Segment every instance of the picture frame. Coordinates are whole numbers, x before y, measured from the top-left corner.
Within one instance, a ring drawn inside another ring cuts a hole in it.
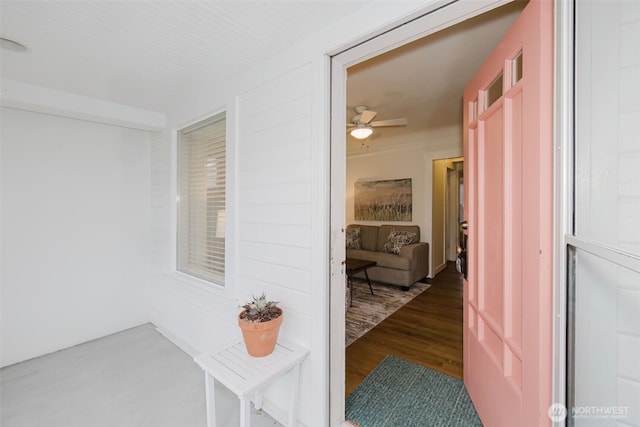
[[[370,181],[362,181],[354,183],[354,219],[358,221],[400,221],[407,222],[412,221],[412,178],[399,179]]]

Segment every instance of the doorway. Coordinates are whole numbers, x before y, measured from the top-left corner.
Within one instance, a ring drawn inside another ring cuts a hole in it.
[[[461,188],[463,173],[463,157],[449,158],[433,160],[433,188],[431,201],[432,217],[432,243],[431,247],[433,270],[433,277],[445,269],[448,262],[455,261],[457,257],[456,249],[461,243],[460,224],[463,219]]]
[[[456,24],[469,25],[473,23],[472,17],[477,16],[497,6],[470,2],[464,5],[459,2],[438,9],[426,10],[423,16],[405,24],[401,30],[391,31],[334,57],[332,61],[332,155],[331,190],[332,250],[331,315],[331,389],[330,400],[332,425],[339,425],[344,419],[344,368],[345,364],[344,345],[344,272],[342,264],[344,257],[344,236],[346,204],[346,178],[347,160],[345,153],[362,157],[389,156],[392,150],[410,150],[421,144],[429,144],[430,154],[421,156],[426,174],[431,180],[432,162],[435,158],[454,157],[461,154],[461,150],[451,152],[451,145],[446,144],[457,137],[461,144],[462,139],[461,126],[451,122],[449,127],[434,128],[425,131],[417,138],[406,135],[392,138],[372,138],[366,143],[351,144],[342,125],[347,122],[354,104],[367,105],[373,109],[390,104],[390,91],[381,94],[377,100],[374,96],[375,88],[367,90],[370,101],[350,101],[348,93],[355,79],[350,75],[347,83],[346,76],[351,66],[353,71],[364,71],[365,61],[370,60],[379,65],[381,52],[389,52],[401,46],[396,54],[409,54],[411,42],[424,43],[423,38],[430,35],[438,39],[446,34],[447,30]],[[429,104],[433,110],[420,110],[422,114],[413,120],[409,116],[409,122],[424,122],[435,117],[461,117],[461,101],[457,110],[446,110],[443,103],[434,98]],[[437,80],[432,73],[423,74],[426,86],[440,88],[451,80],[452,73],[450,69],[444,80]],[[462,63],[454,68],[457,74],[466,70],[473,74],[473,66],[466,62],[469,58],[462,53],[456,56]],[[496,21],[483,14],[479,24],[483,29],[496,29]],[[425,209],[425,218],[428,222],[428,241],[432,242],[431,229],[431,209]],[[519,2],[505,6],[512,8],[521,8],[525,5]],[[520,12],[515,10],[510,22],[505,25],[505,30]],[[487,37],[474,39],[474,49],[478,49],[478,39],[486,41]],[[448,49],[440,60],[453,57]],[[433,54],[428,60],[442,66],[442,62],[437,63]],[[387,118],[405,117],[397,113]],[[457,94],[461,100],[463,85]],[[410,61],[407,69],[415,69]],[[396,74],[394,78],[399,79],[405,76]],[[488,52],[494,47],[489,45]]]
[[[454,162],[453,169],[448,169],[447,174],[447,192],[448,198],[445,205],[447,210],[446,215],[447,221],[446,228],[447,232],[446,241],[446,261],[456,261],[458,247],[462,247],[462,235],[460,225],[463,220],[464,202],[464,176],[463,171],[464,163],[462,157],[460,160]]]

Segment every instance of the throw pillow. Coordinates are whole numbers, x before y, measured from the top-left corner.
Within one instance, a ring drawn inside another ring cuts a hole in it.
[[[417,235],[415,232],[401,231],[402,230],[392,229],[388,236],[387,240],[382,249],[383,252],[393,253],[399,255],[402,247],[409,244],[413,242]]]
[[[361,229],[356,227],[352,228],[346,229],[346,249],[361,249]]]

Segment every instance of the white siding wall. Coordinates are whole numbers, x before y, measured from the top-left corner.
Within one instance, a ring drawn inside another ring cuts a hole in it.
[[[273,81],[239,96],[238,101],[238,121],[246,125],[239,129],[238,139],[237,204],[237,294],[242,302],[265,291],[270,298],[281,302],[286,317],[281,330],[282,334],[308,347],[311,345],[313,312],[312,293],[312,241],[312,181],[313,177],[312,146],[306,142],[313,139],[311,128],[313,108],[313,64],[304,64]],[[308,425],[313,420],[308,417],[313,394],[309,370],[303,370],[301,395],[304,403],[300,418]]]
[[[228,102],[228,187],[237,189],[229,197],[227,209],[227,271],[225,288],[213,287],[173,272],[175,187],[174,183],[175,139],[170,132],[157,133],[152,141],[152,216],[154,283],[158,290],[152,298],[152,319],[164,333],[192,354],[204,351],[213,351],[242,338],[236,320],[240,305],[254,295],[266,292],[270,299],[279,301],[286,314],[280,334],[309,348],[319,345],[312,340],[322,301],[315,301],[316,293],[323,292],[319,270],[328,263],[328,254],[323,258],[312,256],[322,245],[312,248],[315,235],[324,231],[322,223],[313,223],[323,199],[314,198],[314,172],[319,164],[314,165],[314,146],[310,141],[318,141],[321,135],[311,131],[317,93],[314,89],[314,62],[301,65],[262,85],[233,97],[235,102]],[[310,368],[312,363],[322,363],[322,356],[313,354],[305,364],[301,374],[300,421],[313,426],[313,411],[323,412],[313,405],[314,397],[321,389],[322,370]],[[280,381],[266,395],[265,408],[276,417],[285,420],[288,394],[285,381]],[[236,128],[236,123],[246,124]]]
[[[283,326],[285,332],[308,344],[308,332],[310,328],[310,312],[304,309],[310,305],[312,223],[311,225],[311,190],[312,170],[311,145],[304,142],[311,139],[310,125],[312,109],[312,66],[307,64],[279,78],[273,82],[241,95],[238,100],[238,120],[246,125],[240,129],[238,137],[238,171],[237,230],[238,275],[237,294],[242,302],[264,291],[274,300],[282,301],[288,320]]]
[[[620,8],[618,18],[620,57],[618,72],[620,92],[618,126],[619,130],[618,165],[618,186],[619,190],[617,228],[620,244],[623,249],[640,257],[640,137],[636,128],[640,120],[640,2],[624,2]],[[617,303],[619,307],[617,330],[617,384],[619,403],[634,409],[630,417],[630,424],[640,427],[640,409],[637,404],[640,400],[640,272],[631,273],[627,270],[620,268],[620,284],[617,296]]]
[[[149,196],[149,132],[7,108],[1,108],[2,236],[1,361],[3,366],[51,352],[141,324],[148,321],[146,296],[150,263]]]
[[[163,131],[154,134],[151,141],[151,233],[153,246],[151,254],[152,266],[152,276],[151,281],[154,292],[150,294],[151,319],[162,332],[193,355],[199,352],[216,350],[241,336],[233,323],[237,302],[225,296],[225,290],[175,272],[175,235],[176,231],[175,198],[175,167],[176,163],[175,148],[175,136],[173,132]],[[231,276],[227,273],[227,281],[232,283]]]
[[[640,3],[629,1],[611,2],[578,2],[577,64],[576,203],[576,236],[640,256],[640,141],[636,127],[640,120]],[[626,425],[640,426],[640,272],[629,270],[578,249],[576,273],[576,354],[575,359],[576,405],[580,407],[622,407],[628,410],[617,419],[579,414],[576,425]]]

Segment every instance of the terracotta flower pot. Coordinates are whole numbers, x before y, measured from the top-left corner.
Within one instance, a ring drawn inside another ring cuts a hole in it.
[[[274,351],[280,327],[282,323],[283,313],[280,308],[280,316],[267,322],[248,322],[243,320],[241,316],[244,312],[240,313],[238,317],[238,323],[241,328],[247,352],[252,356],[257,357],[261,357],[269,355]]]

